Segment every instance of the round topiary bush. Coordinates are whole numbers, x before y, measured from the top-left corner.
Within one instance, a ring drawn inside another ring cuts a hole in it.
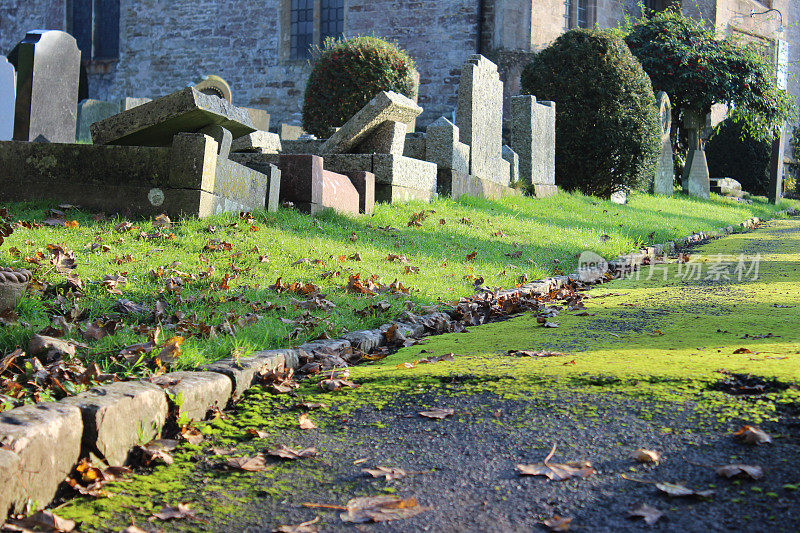
[[[606,198],[616,191],[650,188],[660,150],[660,121],[650,80],[621,38],[605,31],[578,29],[563,33],[552,45],[540,52],[524,70],[522,76],[522,91],[543,100],[556,101],[556,183],[564,188]]]
[[[769,187],[769,168],[771,157],[771,142],[757,139],[752,136],[743,122],[731,119],[726,119],[720,124],[715,132],[707,142],[705,148],[709,171],[711,178],[719,178],[730,177],[740,182],[744,190],[756,195],[767,195]]]
[[[303,110],[303,129],[321,138],[327,138],[333,128],[341,126],[381,91],[393,91],[412,97],[415,87],[414,73],[415,65],[411,57],[396,45],[374,37],[359,37],[350,39],[328,39],[320,49],[316,51],[314,63],[305,91]]]

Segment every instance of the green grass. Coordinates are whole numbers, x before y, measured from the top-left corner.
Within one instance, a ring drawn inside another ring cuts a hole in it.
[[[428,204],[378,205],[374,216],[351,218],[327,212],[315,219],[284,208],[276,213],[255,213],[253,223],[234,215],[174,221],[171,229],[154,238],[153,220],[132,221],[136,227],[123,233],[114,229],[122,220],[95,221],[92,214],[70,208],[66,217],[79,223],[78,227],[17,228],[0,252],[0,264],[35,269],[37,279],[53,286],[66,279],[48,264],[46,246],[53,243],[74,252],[77,267],[72,273],[85,280],[84,294],[76,303],[93,320],[116,314],[112,307],[119,297],[152,307],[160,299],[167,304],[168,315],[178,312],[194,317],[194,323],[216,326],[229,319],[235,332],[207,338],[189,331],[176,367],[187,368],[228,356],[301,343],[325,333],[333,338],[348,330],[375,327],[390,320],[410,302],[418,307],[449,302],[474,293],[473,281],[480,276],[488,287],[513,287],[523,275],[531,280],[575,269],[579,253],[588,249],[610,258],[650,242],[662,242],[691,233],[736,224],[753,215],[768,219],[780,208],[759,202],[747,205],[716,197],[709,201],[632,194],[625,207],[582,195],[561,194],[547,199],[510,197],[495,201],[467,198],[457,201],[442,198]],[[71,336],[89,345],[79,353],[106,371],[142,373],[148,370],[111,364],[109,358],[128,345],[146,341],[146,334],[133,331],[137,325],[155,326],[152,316],[125,319],[123,330],[93,343],[83,340],[75,327]],[[51,324],[53,293],[25,296],[19,307],[20,323],[0,329],[0,348],[5,353],[26,345],[31,335]],[[305,298],[268,289],[280,276],[284,284],[297,281],[316,284],[336,308],[309,312],[318,324],[291,334],[296,325],[284,323],[303,313],[291,305],[292,298]],[[344,291],[350,274],[360,274],[362,280],[376,275],[386,286],[396,280],[411,292],[365,297]],[[42,222],[52,204],[9,204],[8,209],[15,219]],[[164,291],[165,280],[176,271],[197,276],[213,267],[213,273],[204,279],[188,280],[179,297]],[[110,294],[100,283],[104,275],[124,272],[129,280],[121,295]],[[230,243],[231,251],[203,250],[212,238]],[[378,301],[387,301],[389,308],[373,314],[356,313]],[[420,228],[407,226],[412,213],[429,210]],[[406,272],[406,264],[386,260],[389,254],[404,255],[418,272]],[[46,256],[39,268],[25,260],[39,250]],[[235,323],[249,312],[259,316],[255,323]],[[304,258],[323,260],[324,264],[292,264]],[[92,242],[110,247],[108,251],[91,250]],[[162,340],[177,333],[164,326]],[[149,273],[161,267],[166,274],[157,278]],[[229,290],[219,287],[227,275]],[[362,261],[347,259],[357,252]],[[132,261],[115,263],[128,255]]]

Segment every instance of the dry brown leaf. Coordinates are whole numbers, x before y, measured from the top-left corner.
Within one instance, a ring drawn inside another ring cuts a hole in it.
[[[253,457],[230,458],[226,461],[227,466],[233,469],[254,472],[262,471],[266,469],[266,463],[264,457],[259,454]]]
[[[194,511],[189,508],[188,504],[181,503],[176,506],[164,506],[159,512],[155,513],[150,517],[149,521],[158,520],[164,520],[162,521],[172,520],[193,519],[195,515]]]
[[[629,511],[628,514],[629,518],[642,518],[646,524],[651,525],[655,524],[663,515],[664,513],[657,509],[649,505],[643,503],[637,508]]]
[[[420,415],[427,418],[438,419],[443,419],[449,416],[454,415],[455,411],[451,408],[436,408],[431,410],[418,412]]]
[[[319,386],[323,389],[327,391],[334,391],[338,390],[342,388],[358,388],[360,385],[353,382],[345,379],[334,378],[332,379],[327,379],[320,381]]]
[[[315,524],[321,519],[317,517],[312,520],[295,525],[281,525],[274,529],[272,533],[318,533],[319,529]]]
[[[749,425],[745,425],[732,434],[747,444],[756,444],[771,443],[772,439],[768,434],[759,428]]]
[[[747,354],[752,353],[751,350],[750,350],[746,348],[742,347],[737,349],[732,353],[737,354]]]
[[[347,512],[340,514],[340,518],[345,522],[357,523],[380,522],[410,518],[428,509],[419,505],[415,497],[405,499],[394,496],[377,496],[375,497],[359,497],[349,500],[347,504]]]
[[[568,531],[573,518],[569,517],[563,517],[556,515],[552,517],[541,522],[551,531],[555,532]]]
[[[295,406],[295,408],[302,409],[310,410],[321,409],[325,409],[328,407],[326,404],[317,402],[310,402],[306,401],[300,403]]]
[[[753,480],[757,480],[763,478],[763,470],[760,466],[737,464],[731,464],[716,468],[717,475],[727,478],[734,478],[738,477],[745,478],[749,478]]]
[[[693,497],[708,498],[715,492],[710,490],[702,491],[696,491],[683,485],[663,482],[665,483],[656,483],[656,487],[663,492],[673,497]]]
[[[254,428],[249,428],[246,430],[246,434],[254,438],[262,438],[260,439],[266,438],[270,435],[265,431]]]
[[[477,255],[477,251],[474,251],[466,256],[465,259],[467,261],[474,261]]]
[[[44,531],[52,533],[69,532],[74,531],[76,524],[74,521],[62,518],[48,511],[41,511],[28,517],[20,519],[7,521],[2,527],[2,531],[14,531],[23,532]]]
[[[551,480],[556,480],[560,481],[576,477],[585,478],[597,473],[589,461],[572,462],[563,464],[553,463],[549,462],[556,450],[556,445],[554,444],[550,452],[542,463],[526,464],[520,464],[516,465],[516,469],[523,475],[544,476]]]
[[[316,447],[309,447],[302,450],[297,450],[281,444],[276,448],[266,451],[269,455],[285,459],[294,460],[315,457],[318,453]]]
[[[303,413],[298,419],[299,427],[304,430],[317,429],[317,425],[309,418],[307,414]]]
[[[369,474],[374,478],[384,477],[388,481],[397,479],[401,479],[407,476],[407,472],[399,468],[378,466],[373,469],[363,468],[362,472]]]
[[[632,458],[641,463],[651,464],[658,465],[661,459],[661,454],[657,451],[642,449],[641,448],[636,450],[632,453]]]
[[[198,428],[189,426],[190,427],[183,427],[181,430],[181,437],[189,443],[193,445],[197,445],[204,441],[204,435]]]
[[[535,357],[539,358],[543,357],[560,356],[566,355],[562,352],[548,351],[542,351],[520,350],[508,350],[507,355],[517,357]]]

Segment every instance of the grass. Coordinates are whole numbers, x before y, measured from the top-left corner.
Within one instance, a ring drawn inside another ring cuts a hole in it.
[[[18,347],[25,348],[31,335],[50,325],[52,316],[61,315],[72,304],[57,309],[54,290],[67,278],[49,264],[47,246],[54,244],[74,252],[76,267],[71,273],[84,281],[83,295],[73,304],[83,312],[70,336],[88,345],[78,351],[86,361],[96,361],[103,372],[146,373],[146,367],[111,362],[123,347],[146,341],[156,324],[151,313],[123,317],[124,326],[114,334],[89,343],[79,333],[87,321],[106,322],[118,315],[113,306],[120,297],[144,305],[150,310],[161,300],[168,316],[183,315],[194,325],[177,332],[167,319],[162,326],[161,341],[178,334],[187,337],[175,366],[186,369],[227,356],[301,343],[324,334],[334,338],[345,331],[380,326],[403,309],[450,302],[474,293],[473,282],[482,277],[486,286],[503,287],[575,269],[579,253],[588,249],[610,258],[650,242],[661,242],[691,233],[736,224],[752,216],[770,218],[779,208],[762,202],[746,205],[717,197],[707,201],[678,197],[631,196],[624,206],[581,195],[560,194],[548,199],[510,197],[495,201],[464,198],[460,200],[440,199],[427,204],[379,205],[372,217],[351,218],[327,212],[315,219],[285,208],[276,213],[254,213],[251,221],[235,215],[175,221],[170,229],[156,229],[152,220],[133,221],[132,229],[116,229],[123,219],[101,220],[77,208],[65,211],[71,226],[18,227],[0,252],[0,264],[35,269],[36,279],[50,286],[24,298],[18,309],[20,322],[0,329],[0,348],[5,354]],[[284,283],[313,283],[335,308],[305,312],[292,304],[304,296],[268,289],[280,277]],[[350,275],[375,276],[387,286],[396,280],[400,288],[371,298],[345,291]],[[52,205],[25,203],[7,206],[14,219],[42,223]],[[120,272],[129,282],[113,295],[102,284],[103,277]],[[181,278],[185,283],[180,295],[164,290],[167,278]],[[420,227],[407,225],[411,216],[426,211]],[[230,326],[209,337],[208,327],[226,323]],[[389,255],[405,255],[408,263],[386,260]],[[29,262],[39,251],[41,267]],[[207,249],[216,240],[223,243],[218,250]],[[380,301],[388,304],[378,309],[370,306]]]

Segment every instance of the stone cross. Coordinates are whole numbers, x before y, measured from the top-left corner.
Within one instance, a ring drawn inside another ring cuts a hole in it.
[[[4,56],[0,55],[0,141],[5,141],[13,139],[16,85],[16,75],[14,67],[10,64]]]
[[[73,36],[61,31],[47,30],[33,30],[9,53],[9,60],[17,69],[17,87],[14,129],[14,140],[25,141],[71,143],[75,141],[77,113],[79,74],[81,53]]]
[[[460,132],[460,140],[470,146],[470,174],[505,185],[509,184],[510,173],[508,169],[508,163],[502,159],[503,84],[500,80],[499,73],[496,65],[481,55],[472,55],[462,67],[457,99],[456,124]]]
[[[669,97],[666,92],[660,91],[657,96],[657,102],[660,114],[661,136],[661,155],[657,167],[653,187],[653,194],[660,195],[671,195],[673,191],[674,173],[673,150],[671,139],[672,109]]]

